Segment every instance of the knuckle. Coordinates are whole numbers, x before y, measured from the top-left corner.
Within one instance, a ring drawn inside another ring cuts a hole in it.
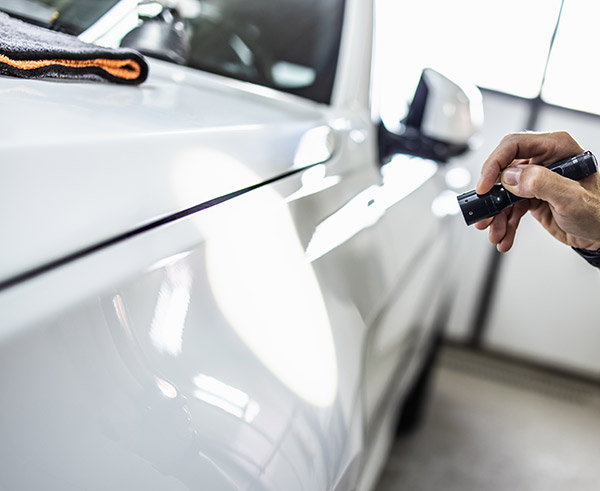
[[[539,190],[541,186],[543,186],[545,179],[545,174],[544,169],[537,165],[531,165],[526,168],[523,172],[521,180],[522,186],[527,190],[533,192]]]
[[[568,152],[575,152],[575,153],[583,151],[583,149],[568,131],[561,130],[554,133],[556,140],[556,150],[561,149],[568,149]]]
[[[502,143],[505,144],[511,144],[515,142],[519,137],[519,134],[517,133],[508,133],[510,134],[506,134],[502,139]]]
[[[554,143],[554,147],[555,147],[554,151],[558,150],[561,146],[570,146],[572,143],[572,139],[570,135],[565,131],[559,131],[556,133],[556,137]]]

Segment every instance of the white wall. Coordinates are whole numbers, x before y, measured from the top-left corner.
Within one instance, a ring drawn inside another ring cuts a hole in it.
[[[526,216],[517,236],[514,248],[504,258],[501,274],[491,312],[485,344],[491,347],[594,376],[600,377],[600,273],[589,265],[569,248],[550,237],[532,217]],[[537,129],[541,131],[564,129],[568,131],[586,148],[600,155],[600,117],[593,116],[557,108],[546,107],[541,114]],[[497,114],[491,113],[488,118],[495,118]]]

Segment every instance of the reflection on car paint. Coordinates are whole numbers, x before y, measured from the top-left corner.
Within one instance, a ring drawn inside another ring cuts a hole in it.
[[[122,442],[129,451],[152,463],[163,478],[172,478],[187,487],[204,475],[207,483],[217,483],[218,489],[236,489],[245,483],[277,479],[270,475],[270,469],[287,469],[286,485],[291,486],[290,476],[295,474],[298,487],[307,482],[330,482],[329,468],[341,454],[346,430],[342,423],[339,401],[334,400],[322,415],[330,414],[322,421],[317,421],[314,414],[296,397],[281,391],[273,391],[272,378],[276,373],[252,369],[252,382],[246,384],[249,389],[232,386],[221,373],[198,371],[199,367],[219,367],[213,360],[204,360],[213,349],[220,353],[224,345],[247,345],[242,338],[229,336],[237,331],[227,323],[217,322],[213,325],[198,324],[198,319],[212,316],[209,312],[196,309],[183,319],[188,328],[178,360],[151,340],[152,322],[144,323],[135,306],[137,287],[154,277],[156,301],[147,319],[153,319],[166,283],[172,288],[185,276],[183,283],[192,291],[199,292],[206,277],[190,273],[192,264],[208,261],[206,250],[178,254],[149,269],[145,276],[125,285],[111,298],[110,307],[105,313],[114,345],[123,363],[114,366],[126,368],[126,372],[97,374],[102,378],[118,375],[119,381],[105,396],[115,404],[130,408],[123,415],[102,404],[95,409],[102,415],[104,432],[112,440]],[[301,367],[290,353],[299,344],[288,326],[283,326],[284,335],[292,335],[294,344],[281,345],[280,340],[274,340],[273,349],[283,349],[288,363]],[[225,454],[228,462],[237,461],[240,465],[237,471],[226,470],[221,460]],[[132,384],[132,389],[123,393],[118,389],[123,383]],[[97,353],[102,358],[107,357],[112,348]],[[138,313],[134,319],[128,315],[128,307]],[[318,344],[312,344],[311,351],[319,354]],[[261,399],[265,401],[266,413],[262,414]],[[165,441],[160,449],[155,443],[160,439]],[[311,357],[304,352],[303,364]],[[313,336],[308,343],[320,343]],[[185,489],[177,484],[172,489]],[[207,426],[207,419],[216,424]],[[323,454],[328,447],[332,453]],[[266,295],[271,295],[271,291],[262,291]]]
[[[303,399],[319,407],[332,405],[336,395],[338,379],[336,355],[328,316],[317,279],[311,265],[306,259],[289,210],[283,198],[272,189],[262,188],[239,199],[225,203],[210,210],[210,220],[205,213],[198,218],[207,237],[206,248],[206,268],[210,287],[222,314],[240,337],[263,363],[288,387]]]
[[[182,339],[185,321],[190,302],[190,295],[192,280],[192,271],[185,262],[179,261],[165,267],[166,276],[161,285],[151,324],[150,339],[159,352],[165,352],[173,356],[180,355],[182,348]]]
[[[262,187],[249,193],[189,217],[206,242],[206,270],[210,288],[222,315],[257,357],[290,389],[305,400],[320,407],[330,406],[336,397],[338,380],[336,355],[329,320],[318,281],[310,264],[306,258],[291,215],[284,198],[270,187]],[[219,189],[219,183],[251,182],[256,179],[248,167],[232,157],[210,149],[198,148],[193,152],[198,162],[211,162],[211,180],[207,182],[205,168],[202,174],[205,178],[196,180],[189,158],[181,160],[183,167],[175,166],[172,171],[171,180],[174,192],[186,202],[189,196],[208,186],[212,189]]]
[[[334,152],[335,148],[332,131],[328,126],[318,126],[307,130],[300,138],[295,154],[293,163],[295,168],[301,168],[324,162],[331,158]]]
[[[291,202],[295,200],[309,196],[325,190],[338,184],[341,180],[341,176],[326,176],[327,169],[325,164],[319,164],[309,168],[302,173],[301,178],[302,187],[290,195],[286,198],[286,202]]]
[[[359,193],[336,212],[318,225],[306,249],[306,258],[312,262],[338,247],[363,230],[375,224],[384,215],[385,211],[417,189],[437,172],[438,164],[433,161],[402,155],[398,155],[382,168],[383,186],[373,185]]]
[[[220,381],[213,377],[203,374],[199,374],[192,379],[197,388],[193,393],[196,398],[214,406],[218,407],[238,418],[242,419],[248,423],[253,421],[260,411],[260,407],[258,403],[250,398],[246,393]]]

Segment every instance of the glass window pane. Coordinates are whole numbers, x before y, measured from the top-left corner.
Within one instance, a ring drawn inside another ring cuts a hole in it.
[[[188,26],[192,34],[190,66],[286,91],[322,102],[329,103],[333,85],[341,34],[344,0],[201,0],[197,17],[188,19]]]
[[[543,99],[549,103],[583,111],[600,114],[600,93],[598,77],[600,73],[600,55],[599,51],[600,43],[597,32],[600,15],[600,3],[596,0],[566,0],[561,19],[547,73],[542,95]]]

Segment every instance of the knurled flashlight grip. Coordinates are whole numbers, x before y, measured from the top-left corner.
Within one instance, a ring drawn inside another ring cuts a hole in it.
[[[484,219],[492,217],[500,213],[500,212],[525,198],[519,197],[508,191],[500,184],[495,184],[488,193],[481,195],[476,194],[475,190],[464,193],[458,196],[457,199],[467,225],[473,224]],[[559,161],[547,166],[547,168],[565,177],[575,180],[579,180],[594,174],[598,171],[598,164],[595,157],[589,150],[570,158]]]

